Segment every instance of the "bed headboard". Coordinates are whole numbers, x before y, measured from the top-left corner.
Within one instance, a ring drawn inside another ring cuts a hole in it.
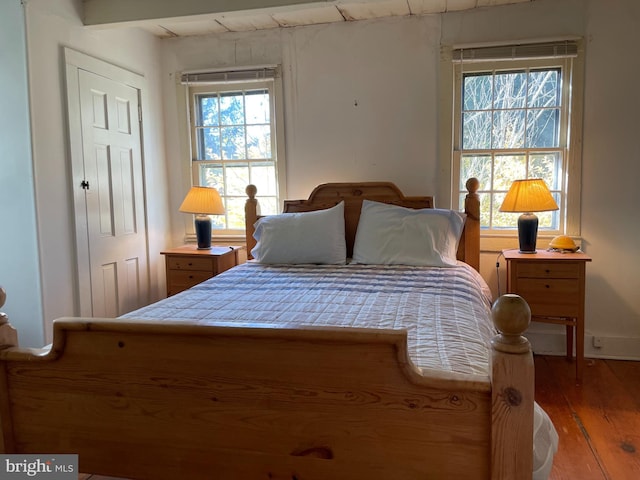
[[[314,189],[307,200],[285,200],[283,212],[287,213],[319,210],[329,208],[344,200],[345,207],[345,231],[348,257],[352,255],[356,231],[360,215],[361,206],[364,199],[397,205],[409,208],[434,208],[433,196],[423,196],[405,197],[396,185],[390,182],[371,182],[353,183],[329,183],[320,185]],[[480,203],[477,192],[479,185],[478,179],[473,178],[468,180],[466,185],[468,192],[465,202],[465,211],[467,218],[458,251],[458,259],[467,263],[479,271]],[[248,199],[245,206],[246,238],[248,256],[252,258],[250,253],[256,242],[253,236],[255,222],[260,218],[256,196],[257,188],[250,184],[247,188]]]

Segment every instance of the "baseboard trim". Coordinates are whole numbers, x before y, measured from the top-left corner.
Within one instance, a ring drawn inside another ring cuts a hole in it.
[[[585,357],[607,359],[640,361],[640,337],[618,337],[597,335],[603,346],[596,348],[593,342],[594,335],[590,334],[585,334]],[[532,331],[525,334],[531,343],[534,353],[546,355],[566,355],[566,338],[564,332],[548,332]]]

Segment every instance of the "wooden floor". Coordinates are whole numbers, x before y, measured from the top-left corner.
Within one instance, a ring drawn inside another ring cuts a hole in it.
[[[582,386],[575,384],[575,364],[563,357],[545,356],[536,356],[536,400],[550,416],[559,434],[560,441],[550,480],[640,480],[640,362],[633,362],[587,359]],[[80,474],[80,480],[111,480],[112,477]]]
[[[562,357],[540,356],[535,358],[536,374],[536,400],[551,417],[560,437],[559,446],[550,480],[640,480],[640,362],[601,360],[587,360],[582,385],[575,385],[575,364]]]

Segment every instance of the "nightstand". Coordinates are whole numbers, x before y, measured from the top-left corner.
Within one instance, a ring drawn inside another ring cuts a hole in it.
[[[160,254],[165,255],[166,269],[167,297],[176,294],[223,272],[241,263],[246,262],[246,248],[242,246],[227,246],[221,247],[215,246],[208,250],[198,250],[196,245],[186,245],[163,251]]]
[[[592,259],[582,252],[565,253],[546,251],[539,251],[533,254],[522,254],[515,250],[503,250],[507,267],[507,291],[522,296],[530,306],[533,320],[548,323],[566,325],[566,348],[568,357],[573,358],[573,341],[575,328],[576,350],[576,378],[581,381],[584,362],[584,325],[585,279],[586,263]]]

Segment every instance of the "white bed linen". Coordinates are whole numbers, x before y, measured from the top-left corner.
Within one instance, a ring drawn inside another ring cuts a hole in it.
[[[410,357],[418,368],[444,370],[455,375],[472,376],[488,381],[489,340],[495,333],[490,314],[490,290],[480,275],[468,265],[462,263],[452,268],[416,267],[396,265],[377,266],[356,264],[344,265],[266,265],[250,262],[227,271],[188,290],[123,316],[127,318],[181,321],[200,324],[242,326],[276,325],[286,327],[329,325],[333,326],[406,329],[408,333],[408,348]],[[534,480],[547,479],[557,446],[557,433],[545,412],[536,404],[534,424]]]
[[[484,282],[477,272],[465,264],[452,268],[436,268],[403,266],[341,265],[266,265],[249,262],[224,273],[175,296],[128,314],[126,318],[168,319],[206,324],[242,326],[277,325],[285,327],[318,326],[368,327],[407,330],[410,357],[419,368],[433,368],[461,374],[488,375],[488,347],[490,338],[495,334],[489,315],[490,302]]]

